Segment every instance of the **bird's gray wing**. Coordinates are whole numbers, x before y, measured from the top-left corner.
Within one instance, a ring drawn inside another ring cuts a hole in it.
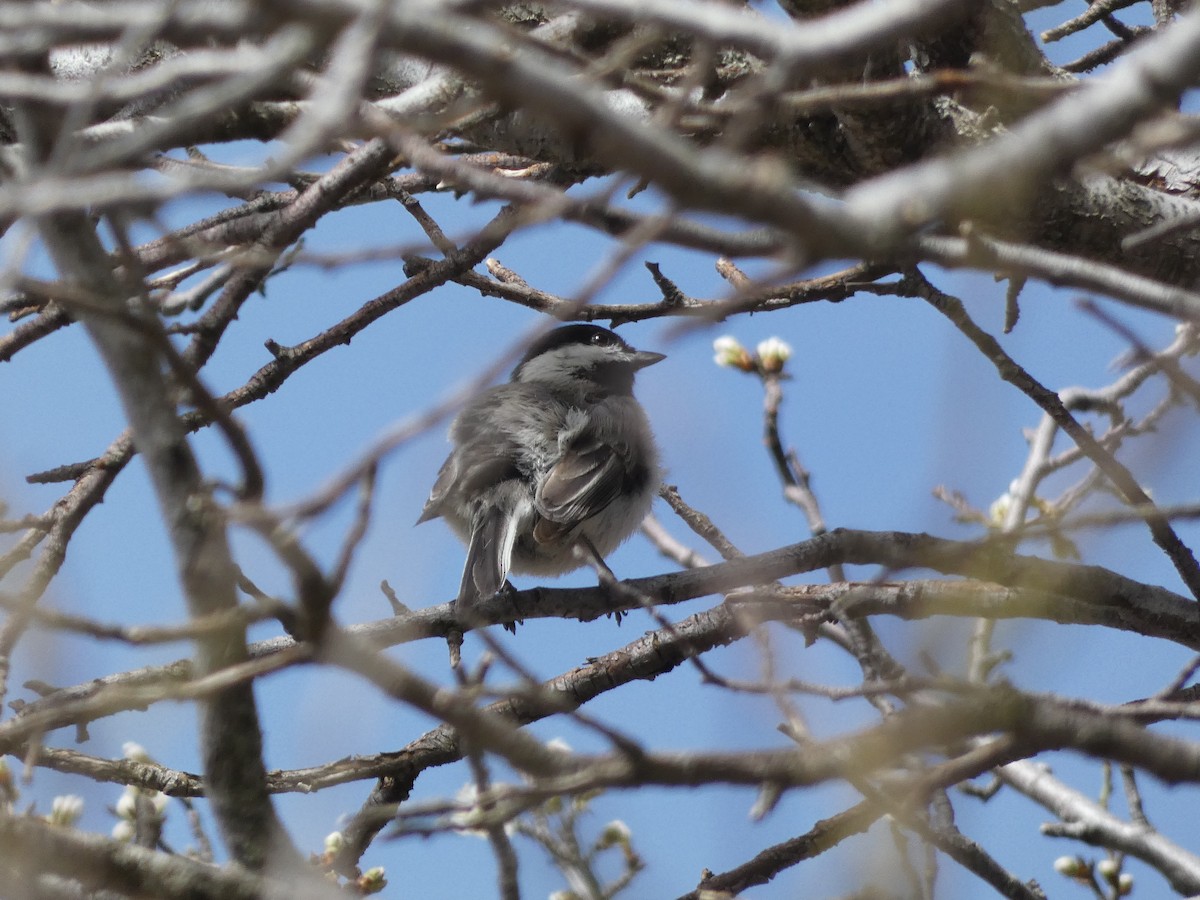
[[[446,503],[459,502],[476,495],[485,488],[519,475],[512,453],[504,445],[481,443],[462,448],[446,460],[440,470],[429,497],[416,524],[441,516]]]
[[[537,507],[540,514],[549,521],[568,528],[591,517],[612,503],[622,493],[627,477],[627,463],[619,448],[594,438],[585,438],[575,441],[552,467],[540,485],[537,494]]]
[[[419,524],[442,515],[442,506],[448,495],[457,477],[458,468],[455,457],[452,453],[442,465],[423,510],[416,523]]]

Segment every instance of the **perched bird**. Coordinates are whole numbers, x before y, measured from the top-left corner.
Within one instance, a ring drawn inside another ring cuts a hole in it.
[[[632,394],[635,372],[665,358],[663,354],[635,350],[614,332],[594,325],[577,324],[556,328],[534,343],[514,370],[509,383],[486,389],[457,416],[449,431],[453,449],[442,467],[418,523],[441,516],[469,547],[456,605],[459,615],[506,587],[509,572],[546,576],[563,574],[591,562],[598,564],[642,523],[658,490],[660,475],[656,445],[644,411]]]

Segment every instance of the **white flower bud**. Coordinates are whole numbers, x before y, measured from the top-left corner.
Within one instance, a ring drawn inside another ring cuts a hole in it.
[[[115,806],[115,811],[118,817],[123,820],[132,821],[136,818],[137,789],[131,786],[127,786],[119,798]]]
[[[135,742],[129,741],[122,744],[122,752],[125,759],[136,762],[149,764],[153,762],[150,756],[143,746]]]
[[[486,832],[478,827],[483,817],[482,812],[478,805],[479,794],[477,785],[472,782],[464,785],[455,795],[455,801],[462,807],[448,816],[454,830],[462,834],[475,837],[486,838]]]
[[[754,362],[749,353],[734,336],[726,335],[714,340],[713,347],[715,352],[714,361],[718,366],[734,368],[747,372],[754,371],[755,367]]]
[[[1061,874],[1067,877],[1076,878],[1086,876],[1088,872],[1088,867],[1086,863],[1078,857],[1070,856],[1063,856],[1056,859],[1053,864],[1054,869]]]
[[[620,820],[612,820],[605,826],[597,843],[600,848],[605,848],[613,846],[628,846],[632,836],[631,831],[627,824]]]
[[[995,499],[990,506],[988,512],[988,521],[991,526],[997,528],[1002,527],[1007,519],[1008,514],[1013,502],[1013,498],[1011,493],[1006,492]]]
[[[159,791],[149,791],[147,796],[155,816],[160,822],[165,816],[165,811],[171,799],[165,794]]]
[[[773,336],[764,340],[757,345],[756,351],[764,372],[775,373],[782,371],[786,362],[792,356],[792,348],[780,338]]]
[[[119,818],[130,821],[136,821],[139,800],[148,806],[147,814],[156,820],[161,822],[165,817],[165,811],[170,799],[168,796],[158,791],[145,790],[132,786],[127,786],[115,805],[115,811]]]
[[[53,799],[50,813],[47,819],[51,824],[67,827],[74,825],[82,815],[85,800],[77,795],[70,794],[57,796]]]

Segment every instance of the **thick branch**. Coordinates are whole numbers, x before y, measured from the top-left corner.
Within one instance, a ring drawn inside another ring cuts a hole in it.
[[[111,272],[106,255],[90,223],[80,214],[64,213],[42,223],[42,234],[63,277],[94,290],[98,305],[112,311],[79,313],[113,377],[133,430],[134,439],[147,463],[176,557],[178,572],[192,617],[200,617],[237,607],[236,572],[227,542],[223,520],[208,503],[200,472],[179,423],[159,357],[141,332],[122,322],[128,296]],[[265,865],[273,847],[293,856],[268,797],[262,754],[262,738],[251,686],[243,683],[216,694],[200,705],[206,778],[219,823],[236,859],[254,869]],[[217,671],[247,659],[243,628],[233,628],[197,641],[199,670],[204,673]]]
[[[154,897],[166,900],[292,900],[344,900],[346,895],[315,877],[292,882],[270,881],[235,867],[222,869],[178,855],[171,855],[54,825],[33,817],[12,816],[0,809],[0,843],[6,848],[0,868],[12,870],[30,886],[40,874],[51,873],[79,882],[85,889],[107,897],[112,890],[134,897]]]

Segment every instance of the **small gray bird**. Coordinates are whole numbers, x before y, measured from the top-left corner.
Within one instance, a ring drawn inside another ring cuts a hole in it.
[[[418,523],[442,516],[469,548],[456,606],[460,614],[506,587],[509,572],[547,576],[566,573],[609,554],[639,526],[647,514],[661,481],[657,450],[644,410],[631,394],[636,371],[665,359],[663,354],[635,350],[614,332],[597,326],[579,324],[556,328],[533,344],[513,372],[509,383],[485,390],[457,416],[449,432],[454,448],[442,467]]]

